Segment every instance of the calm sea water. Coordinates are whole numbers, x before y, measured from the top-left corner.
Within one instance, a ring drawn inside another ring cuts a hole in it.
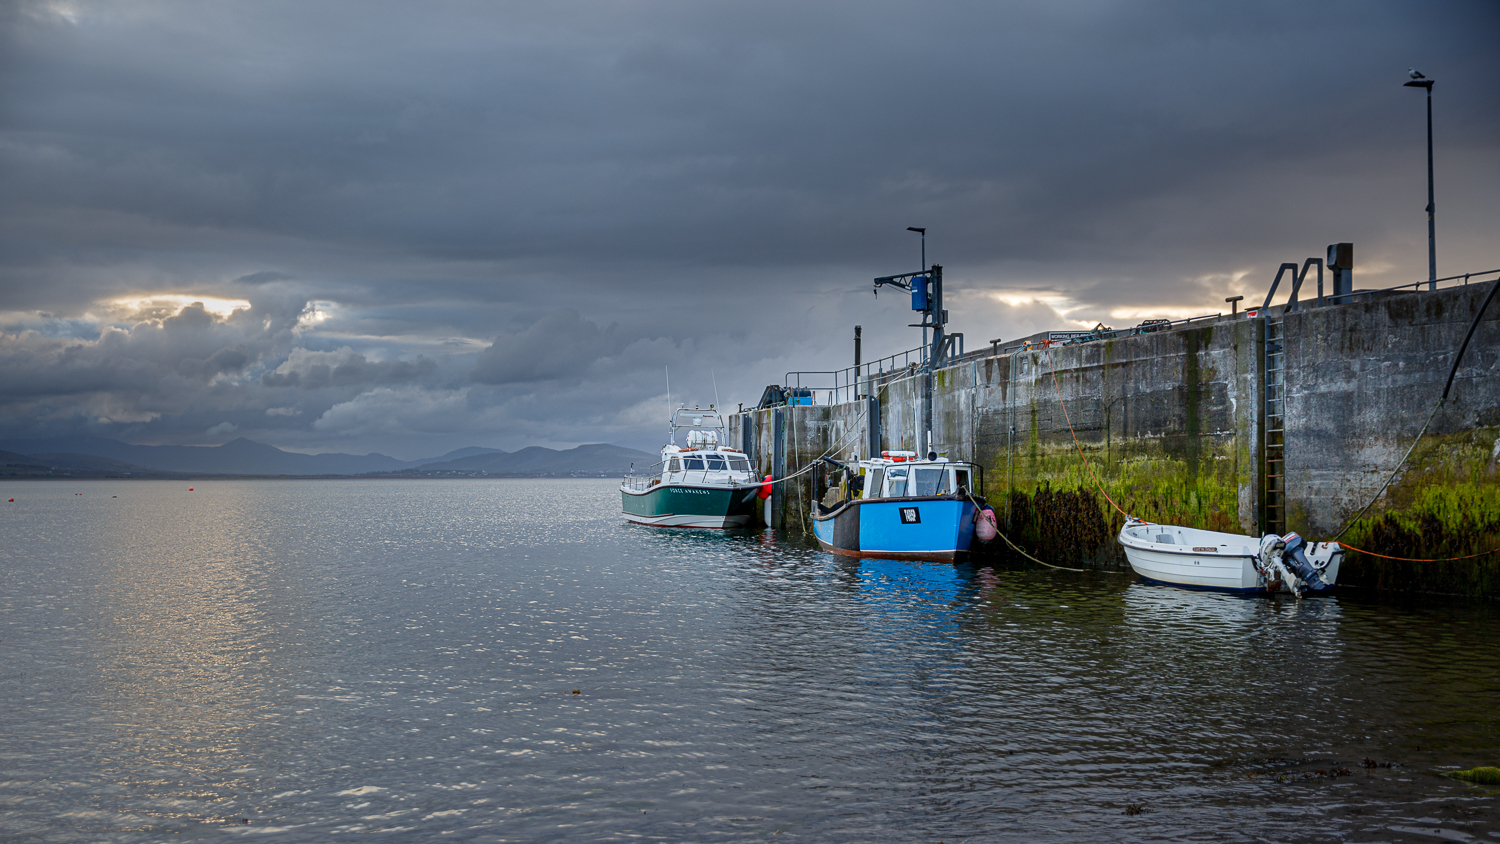
[[[9,841],[325,840],[344,833],[386,833],[391,840],[696,842],[750,840],[905,842],[1136,840],[1311,841],[1500,840],[1499,789],[1469,786],[1436,776],[1451,767],[1500,763],[1500,619],[1493,605],[1436,601],[1402,605],[1347,594],[1327,600],[1245,599],[1142,585],[1127,577],[840,559],[766,534],[671,531],[623,525],[614,481],[33,482],[0,484],[0,836]]]

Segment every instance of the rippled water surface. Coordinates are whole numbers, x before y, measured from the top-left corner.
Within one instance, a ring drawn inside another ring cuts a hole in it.
[[[845,560],[766,534],[671,531],[623,525],[614,481],[291,481],[178,482],[13,482],[0,487],[0,841],[175,841],[243,835],[298,842],[380,832],[399,840],[550,841],[1074,841],[1078,840],[1371,841],[1500,840],[1499,791],[1437,777],[1441,770],[1500,762],[1500,619],[1492,605],[1432,600],[1404,605],[1352,595],[1313,600],[1246,599],[1148,586],[1120,576]]]

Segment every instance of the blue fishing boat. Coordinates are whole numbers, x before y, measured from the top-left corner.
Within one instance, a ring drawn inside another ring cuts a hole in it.
[[[816,538],[825,550],[846,556],[953,562],[966,557],[973,539],[977,513],[983,504],[973,493],[979,466],[932,456],[918,460],[913,452],[887,451],[879,458],[859,461],[857,468],[825,459],[835,468],[836,480],[829,481],[827,494],[813,504],[811,517]]]

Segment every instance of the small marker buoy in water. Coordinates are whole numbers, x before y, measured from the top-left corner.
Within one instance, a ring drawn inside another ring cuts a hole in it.
[[[188,491],[194,491],[194,488],[189,487]]]
[[[9,501],[10,502],[14,502],[14,498],[10,498]]]

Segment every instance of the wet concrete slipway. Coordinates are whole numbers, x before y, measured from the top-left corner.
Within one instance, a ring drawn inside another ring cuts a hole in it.
[[[160,482],[16,482],[1,489],[0,598],[0,840],[19,841],[332,840],[377,832],[388,840],[541,841],[1485,841],[1500,840],[1500,790],[1446,780],[1444,770],[1500,762],[1500,625],[1495,604],[1445,598],[1393,604],[1352,590],[1324,599],[1240,598],[1148,586],[1116,572],[1081,574],[839,559],[771,534],[668,531],[623,525],[610,481],[240,482]]]

